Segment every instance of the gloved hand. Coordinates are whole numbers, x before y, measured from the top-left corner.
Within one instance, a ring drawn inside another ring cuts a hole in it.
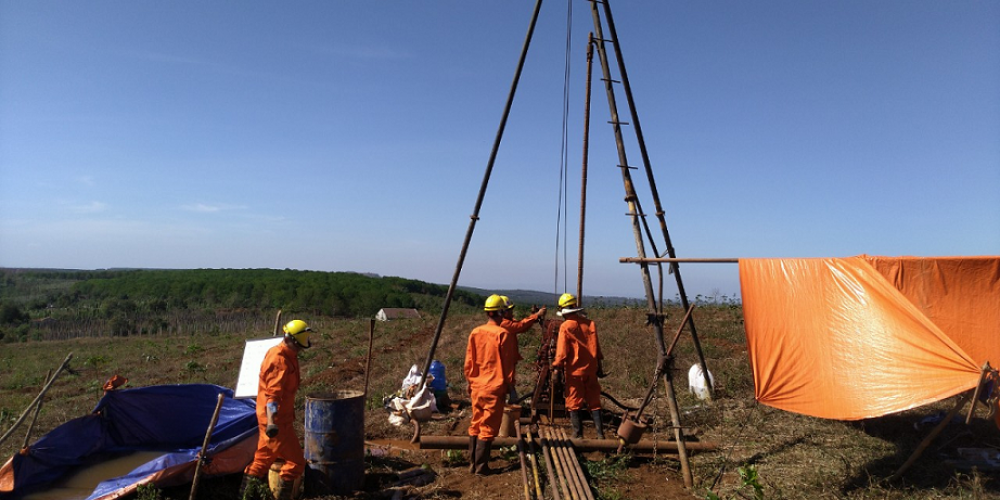
[[[539,321],[543,320],[545,317],[547,310],[547,308],[543,306],[538,311],[538,315]]]
[[[268,424],[266,428],[265,434],[270,438],[275,438],[278,434],[278,426],[274,424]]]

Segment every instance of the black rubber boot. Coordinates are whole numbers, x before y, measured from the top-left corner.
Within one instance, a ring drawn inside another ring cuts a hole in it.
[[[277,490],[275,493],[275,500],[292,500],[293,496],[294,481],[287,481],[284,479],[278,479]]]
[[[489,468],[489,464],[492,442],[492,441],[477,440],[475,452],[474,473],[478,476],[485,476],[491,474],[492,470]]]
[[[591,410],[592,417],[595,427],[598,439],[605,439],[603,428],[603,420],[601,410]]]
[[[476,455],[475,455],[477,447],[478,437],[476,436],[469,436],[469,444],[468,459],[470,463],[469,470],[470,473],[474,473],[476,465]]]
[[[571,424],[573,429],[573,433],[572,438],[579,439],[583,437],[583,430],[581,416],[584,410],[575,410],[570,412],[570,416]]]
[[[267,486],[262,478],[245,473],[243,477],[238,495],[239,500],[256,500],[264,498],[261,492],[268,491]]]

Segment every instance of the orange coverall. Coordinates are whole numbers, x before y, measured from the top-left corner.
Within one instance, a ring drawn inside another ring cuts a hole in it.
[[[261,366],[256,404],[256,412],[259,429],[258,447],[253,461],[245,470],[246,474],[266,478],[272,464],[279,457],[285,462],[280,471],[280,477],[286,481],[292,482],[303,474],[305,467],[305,458],[293,426],[295,420],[294,399],[300,384],[300,374],[297,352],[283,341],[267,351]],[[266,404],[270,402],[277,402],[278,410],[272,417],[274,423],[278,428],[277,437],[269,438],[265,433],[267,422]]]
[[[560,326],[555,357],[552,365],[565,369],[565,406],[568,411],[601,409],[600,393],[601,389],[597,376],[599,361],[603,359],[597,335],[596,324],[587,318],[579,315],[570,315]]]
[[[503,410],[511,381],[508,377],[503,354],[509,347],[510,339],[506,330],[496,323],[489,322],[474,329],[469,337],[464,365],[464,374],[468,382],[472,407],[472,415],[468,434],[484,441],[490,441],[497,436],[502,420]]]
[[[525,332],[539,320],[539,315],[536,313],[524,319],[519,321],[505,319],[501,321],[500,325],[509,333],[507,347],[503,353],[504,366],[508,373],[506,374],[511,383],[510,387],[515,387],[516,383],[516,368],[517,362],[523,359],[519,351],[518,334]]]

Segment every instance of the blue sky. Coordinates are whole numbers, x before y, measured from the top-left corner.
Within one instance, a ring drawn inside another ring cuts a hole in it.
[[[458,260],[534,4],[529,1],[339,2],[182,1],[0,2],[0,267],[279,268],[369,272],[448,284]],[[989,1],[633,1],[613,2],[615,22],[672,241],[680,257],[788,257],[996,255],[1000,249],[1000,3]],[[566,167],[569,238],[564,244],[558,224],[568,3],[550,0],[542,10],[459,284],[484,288],[575,289],[586,38],[593,29],[589,2],[573,0]],[[636,254],[603,88],[595,83],[590,135],[585,294],[642,296],[638,267],[617,260]],[[681,267],[689,295],[738,294],[738,272],[735,264],[689,264]],[[639,184],[643,207],[654,211],[644,181]],[[638,149],[632,148],[629,163],[641,166]]]

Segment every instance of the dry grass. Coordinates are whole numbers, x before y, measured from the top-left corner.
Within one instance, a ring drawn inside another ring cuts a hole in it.
[[[738,468],[755,466],[766,498],[936,499],[941,498],[1000,499],[997,471],[957,471],[944,460],[957,446],[1000,448],[995,427],[978,416],[970,427],[950,425],[899,483],[883,482],[906,460],[929,429],[913,427],[925,416],[950,409],[952,402],[863,422],[828,421],[785,412],[755,404],[739,307],[727,305],[698,307],[694,315],[702,348],[717,384],[717,398],[706,405],[687,392],[686,369],[698,360],[691,337],[686,331],[676,347],[673,377],[687,435],[720,445],[718,451],[694,454],[690,459],[696,483],[690,494],[703,498],[710,487],[722,498],[751,498],[753,493],[740,485]],[[206,335],[83,339],[6,345],[0,355],[0,430],[6,431],[42,387],[46,371],[56,368],[72,351],[71,372],[62,374],[49,393],[34,432],[37,436],[70,419],[89,412],[100,397],[102,384],[115,373],[129,378],[131,386],[197,382],[234,386],[245,340],[271,335],[266,331]],[[409,439],[412,429],[390,426],[381,407],[383,397],[396,391],[412,363],[422,367],[438,318],[377,324],[365,430],[369,439]],[[593,309],[610,375],[602,381],[604,390],[626,405],[637,405],[654,375],[657,347],[642,309]],[[302,356],[303,386],[299,394],[300,406],[308,394],[338,389],[363,389],[369,322],[306,318],[316,331],[315,346]],[[478,314],[448,317],[435,357],[446,365],[452,398],[463,400],[466,388],[461,372],[467,333],[483,320]],[[519,389],[522,394],[531,390],[535,377],[532,363],[539,338],[537,327],[521,338],[524,361],[519,367]],[[426,434],[460,434],[467,423],[467,412],[459,410],[425,427]],[[661,386],[649,412],[656,420],[651,432],[666,439],[671,421]],[[635,460],[630,467],[658,467],[677,477],[678,463],[667,455],[651,460]],[[21,446],[25,425],[0,447],[5,458]],[[683,312],[671,310],[664,329],[667,344],[676,331]],[[607,498],[623,497],[612,480],[602,480],[601,490]],[[373,460],[371,473],[385,465]]]

